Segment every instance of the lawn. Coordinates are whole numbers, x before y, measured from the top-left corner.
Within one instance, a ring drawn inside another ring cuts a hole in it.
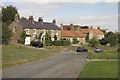
[[[32,49],[25,47],[22,46],[21,50],[20,47],[17,45],[5,45],[3,46],[2,47],[2,65],[3,67],[2,68],[4,69],[14,66],[22,64],[33,61],[42,59],[47,58],[51,56],[54,56],[59,54],[61,49],[63,48],[60,47],[48,47],[51,48],[46,50],[42,49],[38,50],[40,49]]]
[[[92,62],[88,62],[85,66],[81,73],[80,72],[79,78],[118,78],[118,62],[116,61],[90,61]]]
[[[87,45],[82,45],[80,46],[84,47],[88,49],[88,58],[91,59],[118,59],[118,55],[117,48],[119,47],[115,46],[116,47],[104,46],[100,45],[99,47],[104,49],[104,52],[98,53],[93,51],[96,49]],[[71,50],[76,51],[77,47],[78,46],[75,46],[71,47]]]
[[[91,59],[118,59],[118,52],[117,51],[113,51],[111,52],[103,52],[99,53],[95,52],[89,52],[88,54],[88,58]]]

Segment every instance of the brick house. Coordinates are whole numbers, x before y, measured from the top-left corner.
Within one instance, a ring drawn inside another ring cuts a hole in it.
[[[67,40],[70,40],[71,44],[72,43],[74,38],[76,38],[79,42],[81,44],[85,44],[86,43],[86,39],[88,35],[89,40],[90,39],[94,37],[96,37],[98,40],[104,38],[104,33],[99,29],[94,29],[90,28],[87,26],[82,26],[70,24],[71,25],[65,25],[61,24],[61,38],[63,38]]]
[[[14,18],[14,20],[9,27],[12,33],[11,40],[11,42],[16,43],[17,43],[17,42],[20,38],[21,33],[24,31],[26,32],[26,34],[30,36],[30,40],[39,40],[37,39],[41,40],[45,40],[45,34],[43,36],[43,33],[49,32],[48,31],[50,32],[51,40],[54,41],[54,36],[56,35],[58,40],[60,40],[61,36],[61,29],[56,25],[56,21],[54,18],[52,22],[43,22],[43,20],[40,16],[38,20],[39,21],[34,21],[34,20],[33,16],[29,16],[28,20],[23,20],[19,19],[19,15],[17,13]]]

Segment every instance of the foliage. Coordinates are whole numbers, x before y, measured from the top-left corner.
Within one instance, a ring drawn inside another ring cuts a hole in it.
[[[27,18],[25,17],[21,17],[21,20],[27,20]]]
[[[51,46],[52,44],[50,33],[50,31],[48,31],[47,33],[46,31],[45,38],[45,45],[47,46]]]
[[[61,46],[61,40],[57,41],[59,40],[56,40],[51,43],[56,46]]]
[[[52,42],[53,45],[58,46],[65,46],[70,45],[70,41],[68,40],[64,40],[60,39],[62,40],[57,40]]]
[[[5,23],[3,23],[2,26],[2,44],[6,44],[4,45],[8,44],[9,41],[11,36],[11,31],[9,29],[8,25]]]
[[[94,38],[90,39],[89,44],[89,46],[93,47],[97,47],[99,44],[99,40],[98,42],[96,37],[92,37]]]
[[[65,46],[70,45],[70,41],[68,40],[61,40],[61,46]]]
[[[116,46],[117,44],[117,39],[118,41],[117,37],[118,36],[114,33],[110,31],[111,32],[106,33],[105,38],[101,40],[100,41],[101,44],[105,44],[110,43],[112,47],[113,46]]]
[[[18,13],[17,9],[15,9],[17,8],[11,5],[8,6],[4,7],[2,7],[2,22],[4,22],[8,24],[10,24],[13,20],[14,22],[14,17],[16,13]]]
[[[117,34],[118,39],[118,43],[120,43],[120,33]]]
[[[57,40],[57,36],[55,34],[54,39]]]
[[[21,43],[24,44],[25,43],[25,39],[27,36],[26,32],[24,30],[21,34]]]
[[[77,39],[78,38],[73,38],[73,44],[75,44],[79,42]]]

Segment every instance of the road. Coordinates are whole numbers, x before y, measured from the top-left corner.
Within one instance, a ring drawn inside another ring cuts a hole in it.
[[[82,53],[76,54],[73,52],[66,52],[68,53],[64,53],[57,56],[52,57],[42,60],[40,60],[29,63],[19,66],[7,69],[3,71],[2,77],[5,78],[77,78],[80,72],[83,68],[87,61],[86,59],[87,55],[87,53]]]

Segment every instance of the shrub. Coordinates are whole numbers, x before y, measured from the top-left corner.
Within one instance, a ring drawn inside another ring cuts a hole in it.
[[[61,40],[61,45],[64,46],[70,45],[70,41],[68,40]]]
[[[65,46],[70,45],[70,41],[68,40],[61,40],[57,41],[53,41],[52,44],[56,46]]]
[[[99,44],[99,40],[98,42],[96,37],[92,37],[94,38],[90,39],[89,44],[89,46],[93,47],[97,47]]]
[[[78,38],[73,38],[73,44],[75,44],[79,42],[77,39]]]
[[[56,40],[51,43],[56,46],[61,46],[61,39],[60,41],[56,41]]]

